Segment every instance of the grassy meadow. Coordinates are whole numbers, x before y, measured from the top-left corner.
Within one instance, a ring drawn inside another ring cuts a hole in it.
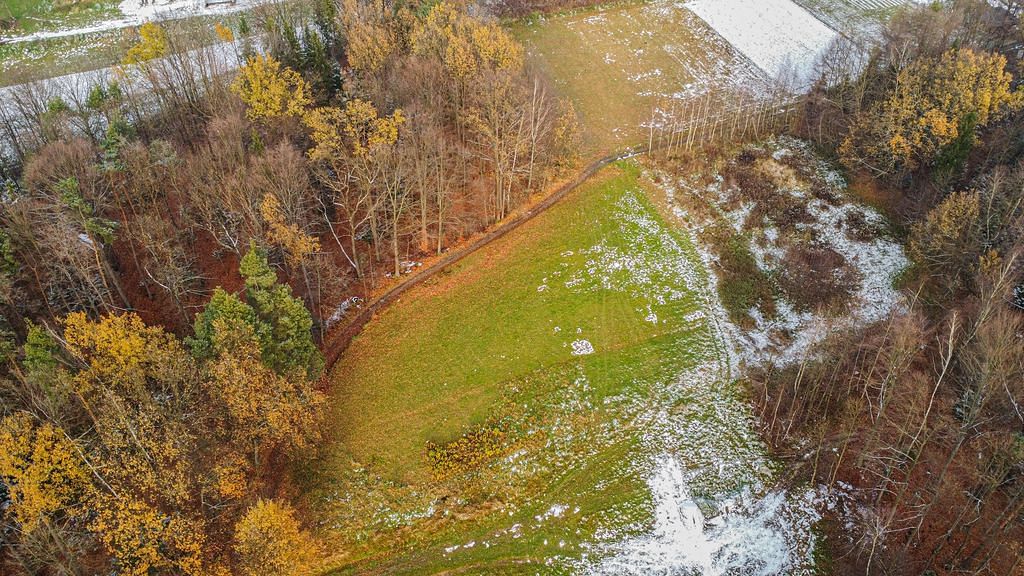
[[[648,530],[654,504],[646,481],[654,454],[667,449],[679,452],[709,495],[737,488],[745,474],[710,466],[717,449],[706,442],[729,443],[739,465],[755,469],[760,446],[741,430],[715,438],[679,438],[670,414],[681,414],[714,430],[726,404],[742,418],[742,402],[724,377],[723,349],[702,310],[703,270],[689,240],[664,221],[646,191],[651,187],[635,164],[621,164],[607,169],[551,210],[459,264],[446,275],[410,292],[369,324],[333,370],[327,447],[318,462],[300,474],[326,541],[337,543],[336,572],[434,573],[457,568],[473,573],[562,573],[603,555],[594,545]],[[698,389],[679,389],[680,376],[701,366],[712,370]],[[431,455],[431,446],[452,458],[440,461]]]
[[[6,35],[22,35],[30,33],[83,26],[108,18],[114,17],[120,14],[117,0],[5,0],[0,7],[0,19],[3,23],[2,33]]]
[[[698,17],[677,3],[656,0],[651,2],[626,2],[554,15],[536,17],[511,24],[515,36],[526,46],[532,62],[553,78],[560,92],[574,101],[583,126],[586,145],[592,152],[610,152],[645,140],[644,124],[650,122],[655,110],[671,108],[672,102],[698,97],[715,88],[760,83],[760,73]]]

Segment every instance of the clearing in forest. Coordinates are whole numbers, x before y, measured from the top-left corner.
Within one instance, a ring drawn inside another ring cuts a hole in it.
[[[747,574],[813,574],[813,528],[824,496],[815,489],[775,489],[776,469],[759,438],[731,346],[741,341],[707,271],[715,256],[695,246],[693,224],[677,204],[678,182],[660,175],[655,186],[645,168],[622,162],[601,172],[557,205],[423,285],[413,288],[369,323],[333,369],[327,443],[319,459],[299,476],[309,509],[315,512],[323,538],[337,551],[336,573],[432,573]],[[655,110],[712,92],[763,90],[768,75],[683,4],[659,1],[589,9],[512,24],[535,64],[547,70],[561,93],[575,101],[584,129],[588,156],[639,143]],[[813,25],[822,39],[833,35],[821,23]]]
[[[739,569],[763,575],[802,569],[809,562],[810,526],[816,517],[807,495],[768,491],[774,468],[755,432],[748,404],[733,377],[731,355],[718,327],[723,318],[691,240],[659,214],[659,193],[635,164],[619,164],[604,171],[553,208],[462,262],[445,275],[412,290],[365,327],[333,370],[330,443],[304,479],[309,506],[317,512],[325,539],[345,555],[338,558],[338,572],[428,573],[461,568],[477,573],[550,573],[643,574],[666,570],[705,573]]]

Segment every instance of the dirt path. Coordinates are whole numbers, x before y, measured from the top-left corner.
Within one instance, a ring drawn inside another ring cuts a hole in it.
[[[354,338],[377,313],[399,298],[402,294],[502,237],[553,206],[603,168],[616,161],[651,152],[648,146],[639,146],[605,156],[593,161],[582,169],[573,179],[563,184],[541,201],[506,221],[469,244],[454,250],[442,258],[376,297],[368,301],[350,321],[330,331],[325,339],[323,350],[326,367],[324,374],[328,377],[335,363]]]

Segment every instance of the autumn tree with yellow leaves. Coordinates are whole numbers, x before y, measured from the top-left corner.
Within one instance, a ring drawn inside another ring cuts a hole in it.
[[[302,372],[293,371],[282,376],[262,362],[258,340],[250,325],[227,318],[215,320],[214,329],[218,334],[217,356],[210,366],[212,396],[223,409],[227,426],[232,432],[231,437],[242,453],[249,453],[254,468],[259,466],[263,454],[280,448],[293,449],[303,448],[316,439],[316,416],[325,398],[313,388]]]
[[[18,412],[0,420],[0,477],[7,488],[14,517],[24,531],[33,532],[45,523],[51,522],[55,516],[75,516],[84,499],[88,497],[91,488],[89,477],[78,446],[59,428],[48,422],[36,423],[28,412]]]
[[[347,44],[346,56],[352,69],[358,73],[372,76],[381,71],[387,59],[395,53],[398,48],[398,42],[389,24],[374,5],[358,2],[358,0],[342,0],[339,14]]]
[[[168,55],[168,39],[165,31],[159,24],[148,22],[141,25],[138,30],[139,41],[128,50],[123,60],[123,64],[127,65],[140,64]]]
[[[395,110],[389,115],[380,115],[373,103],[360,99],[352,99],[343,108],[325,107],[313,109],[305,117],[314,145],[308,152],[310,158],[328,169],[320,172],[321,180],[332,192],[334,208],[346,217],[349,229],[354,230],[364,223],[368,223],[375,251],[381,237],[390,237],[394,272],[398,274],[400,264],[399,241],[402,234],[400,227],[409,205],[409,199],[403,190],[403,158],[397,146],[406,117],[401,109]],[[354,235],[350,239],[351,259],[358,275],[361,271],[355,258],[357,250]],[[344,249],[339,238],[339,247]]]
[[[122,63],[115,107],[109,86],[97,90],[89,103],[48,102],[44,140],[58,140],[37,151],[0,203],[0,290],[4,299],[0,349],[9,360],[0,391],[0,473],[8,503],[0,519],[5,538],[0,570],[8,573],[227,575],[233,573],[299,574],[314,565],[320,550],[302,530],[297,514],[280,500],[257,500],[274,492],[267,480],[317,442],[324,395],[316,387],[325,365],[316,341],[325,323],[318,292],[332,277],[348,283],[351,269],[371,290],[382,275],[403,273],[403,261],[437,251],[509,214],[528,193],[543,189],[571,152],[572,115],[524,65],[522,47],[498,24],[453,1],[422,7],[317,0],[308,28],[270,14],[258,24],[270,39],[265,54],[250,56],[238,71],[229,71],[208,50],[194,47],[171,22],[141,25]],[[219,24],[207,26],[205,40],[229,42],[253,36],[248,23],[240,21],[236,31]],[[76,140],[74,121],[86,126],[88,140]]]
[[[1006,60],[1002,55],[976,52],[969,49],[947,51],[940,59],[919,59],[900,71],[890,94],[856,119],[853,127],[839,148],[841,159],[850,169],[864,169],[881,176],[934,164],[947,149],[961,139],[968,150],[975,138],[974,131],[1002,118],[1010,111],[1021,108],[1022,93],[1011,88],[1012,76],[1005,70]]]
[[[96,430],[92,448],[93,459],[104,463],[94,505],[98,513],[90,525],[110,554],[131,574],[146,574],[153,570],[175,569],[187,574],[202,574],[207,566],[203,544],[205,521],[198,501],[197,480],[199,463],[189,457],[201,446],[193,428],[196,424],[194,408],[201,400],[199,374],[193,359],[174,336],[157,327],[147,326],[134,314],[111,315],[94,322],[79,312],[66,317],[63,336],[68,353],[79,365],[73,379],[75,393]]]
[[[10,517],[24,536],[14,552],[26,568],[39,560],[29,551],[51,549],[49,563],[80,573],[80,557],[109,558],[120,573],[135,576],[157,574],[228,575],[234,558],[217,541],[217,534],[233,531],[268,453],[305,447],[315,438],[322,397],[312,386],[322,362],[311,341],[309,312],[279,284],[262,255],[246,263],[247,290],[254,306],[226,296],[207,318],[211,324],[208,344],[187,349],[177,337],[130,314],[105,315],[95,320],[80,312],[66,315],[57,339],[38,331],[18,370],[28,378],[64,382],[81,415],[54,422],[48,413],[17,412],[0,420],[0,475],[11,500]]]
[[[291,507],[274,500],[261,500],[250,508],[235,527],[234,546],[242,576],[306,576],[313,573],[318,550],[316,543],[300,526]]]
[[[451,80],[456,110],[461,110],[471,84],[481,73],[496,72],[515,75],[523,66],[523,48],[494,22],[484,23],[466,14],[465,10],[448,0],[435,5],[413,30],[410,37],[413,53],[422,57],[428,57],[440,62]]]
[[[246,105],[247,115],[251,120],[268,120],[302,116],[311,102],[311,98],[308,85],[298,73],[284,66],[271,55],[256,55],[240,68],[237,76],[231,86],[232,91],[239,96]]]

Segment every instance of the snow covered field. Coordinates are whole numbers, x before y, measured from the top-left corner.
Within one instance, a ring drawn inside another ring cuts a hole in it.
[[[790,0],[694,0],[685,6],[699,16],[734,47],[752,61],[772,79],[780,79],[797,87],[805,86],[811,81],[815,62],[819,55],[829,47],[838,35],[810,13]]]

